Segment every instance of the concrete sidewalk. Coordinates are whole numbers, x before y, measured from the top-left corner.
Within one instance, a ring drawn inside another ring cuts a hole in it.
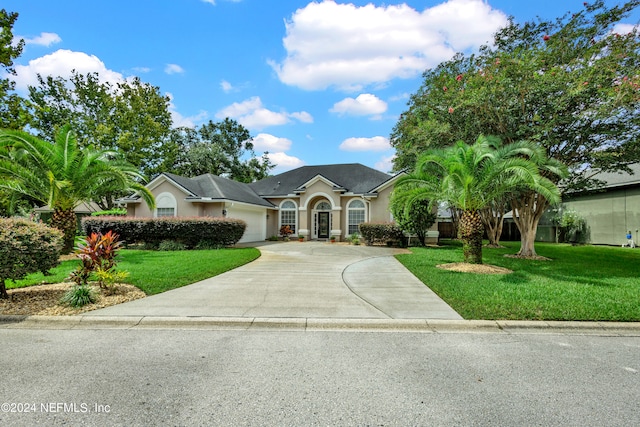
[[[358,246],[320,242],[276,242],[260,245],[261,257],[254,262],[212,278],[187,286],[142,299],[86,313],[82,317],[209,317],[307,319],[425,319],[462,320],[461,316],[400,264],[393,256],[403,250],[393,248]],[[171,273],[158,270],[158,275]]]

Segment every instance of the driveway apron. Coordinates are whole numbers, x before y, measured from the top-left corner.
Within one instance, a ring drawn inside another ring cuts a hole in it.
[[[146,316],[287,318],[462,319],[457,313],[407,270],[393,256],[403,250],[383,247],[354,246],[321,242],[272,242],[258,245],[262,255],[255,261],[228,272],[190,285],[138,300],[86,313],[87,316]],[[168,274],[158,270],[158,275]]]

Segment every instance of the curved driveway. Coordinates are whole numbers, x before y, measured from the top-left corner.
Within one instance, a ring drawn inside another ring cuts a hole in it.
[[[240,317],[281,318],[438,319],[462,319],[459,315],[416,278],[392,256],[403,250],[383,247],[354,246],[319,242],[270,242],[258,245],[262,255],[255,261],[233,270],[197,283],[138,300],[86,313],[85,316]],[[170,273],[158,271],[159,275]]]

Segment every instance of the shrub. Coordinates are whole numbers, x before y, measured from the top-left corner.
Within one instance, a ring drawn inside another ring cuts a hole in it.
[[[589,237],[589,229],[584,218],[579,214],[572,210],[564,210],[562,213],[554,218],[554,222],[560,227],[560,234],[559,241],[562,242],[583,244],[587,242]]]
[[[196,245],[195,249],[198,250],[205,250],[220,249],[223,247],[214,241],[206,240],[202,240]]]
[[[163,240],[158,246],[158,250],[163,251],[181,251],[186,249],[184,244],[183,243],[172,240]]]
[[[246,223],[238,219],[203,217],[132,218],[128,217],[89,217],[83,219],[83,227],[86,234],[97,232],[105,233],[111,230],[120,235],[121,239],[127,243],[158,244],[164,240],[172,240],[182,243],[188,248],[196,247],[199,242],[204,240],[213,242],[220,247],[235,245],[241,238],[246,228]]]
[[[279,232],[283,239],[283,240],[288,241],[291,234],[293,234],[293,232],[290,226],[288,225],[282,225]]]
[[[95,217],[98,216],[118,216],[122,217],[127,215],[127,210],[124,208],[111,208],[113,209],[99,211],[91,213],[91,216]]]
[[[428,231],[435,223],[437,219],[437,215],[433,211],[428,200],[414,199],[406,202],[401,198],[394,198],[391,205],[392,212],[395,220],[400,228],[410,234],[415,234],[421,246],[425,246]]]
[[[358,232],[351,234],[348,240],[349,240],[350,243],[354,245],[360,245],[360,236]]]
[[[82,263],[77,270],[71,273],[70,279],[78,285],[86,285],[89,278],[92,273],[97,270],[108,272],[115,270],[116,258],[122,243],[118,241],[118,235],[110,231],[104,234],[98,233],[93,233],[77,245],[76,252]],[[104,288],[104,283],[99,279],[100,286]]]
[[[101,285],[106,291],[107,295],[114,295],[117,289],[115,284],[123,282],[129,275],[129,272],[125,271],[105,270],[98,268],[94,273],[98,281]]]
[[[87,304],[95,303],[97,299],[97,295],[89,286],[85,285],[75,285],[72,289],[68,290],[63,296],[60,301],[63,304],[78,308],[83,306]]]
[[[22,279],[28,274],[40,271],[47,275],[48,270],[58,265],[60,253],[63,245],[63,235],[59,230],[24,219],[12,219],[0,218],[0,298],[8,298],[5,281],[9,279],[16,280]]]
[[[402,247],[406,246],[406,239],[401,229],[395,223],[363,223],[359,225],[359,231],[365,241],[366,245],[382,244],[402,246]]]

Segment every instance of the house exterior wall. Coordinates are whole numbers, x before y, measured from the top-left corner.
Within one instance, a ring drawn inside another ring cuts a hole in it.
[[[176,216],[201,216],[201,206],[196,206],[190,202],[185,201],[186,194],[178,189],[173,185],[165,181],[156,186],[151,190],[155,197],[165,192],[172,194],[176,200]],[[140,217],[155,217],[155,212],[149,209],[147,205],[143,202],[134,205],[135,207],[133,212],[133,216]],[[128,214],[132,212],[129,211],[130,204],[128,210]]]
[[[620,245],[627,243],[626,234],[630,230],[637,245],[638,234],[636,230],[640,229],[640,186],[617,189],[611,189],[606,192],[574,197],[565,201],[562,205],[567,209],[571,209],[583,216],[590,231],[590,243]]]
[[[390,211],[389,204],[390,206],[390,199],[393,188],[393,185],[384,189],[378,193],[378,197],[371,200],[370,207],[370,215],[369,222],[388,222],[392,221],[392,217]]]

